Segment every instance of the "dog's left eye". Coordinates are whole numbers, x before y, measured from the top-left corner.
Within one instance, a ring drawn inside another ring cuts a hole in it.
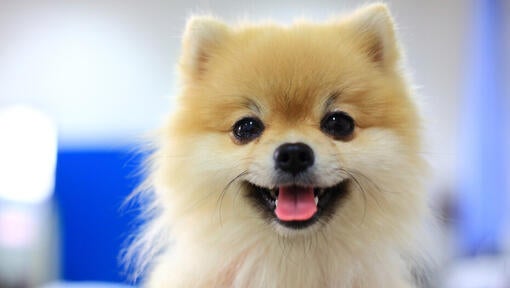
[[[232,129],[234,137],[242,144],[246,143],[256,138],[261,135],[264,129],[264,126],[260,119],[252,117],[247,117],[241,119],[234,124]]]
[[[334,138],[339,140],[349,136],[353,133],[355,127],[355,123],[353,118],[346,113],[341,111],[337,112],[333,112],[328,114],[322,119],[321,124],[321,130],[325,133],[333,137]]]

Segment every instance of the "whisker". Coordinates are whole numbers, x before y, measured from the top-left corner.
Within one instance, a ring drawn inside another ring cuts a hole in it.
[[[229,181],[225,186],[219,196],[217,200],[217,206],[219,203],[219,213],[220,225],[222,225],[222,205],[225,195],[232,184],[237,180],[242,177],[243,177],[249,173],[247,172],[249,171],[245,170],[244,171],[240,173]]]
[[[350,172],[356,174],[362,177],[370,183],[378,192],[382,192],[382,190],[377,184],[377,183],[360,171],[355,169],[349,169]]]
[[[205,196],[200,199],[199,199],[191,204],[192,205],[188,206],[187,210],[193,209],[197,207],[197,206],[201,204],[208,199],[211,195],[216,194],[216,190],[210,190]],[[232,168],[236,168],[241,165],[237,165]],[[235,176],[238,177],[240,177],[240,175]],[[220,173],[219,171],[216,173]]]
[[[368,193],[365,188],[356,176],[348,170],[343,168],[340,168],[339,170],[344,173],[348,175],[353,181],[354,183],[359,189],[363,198],[363,216],[361,220],[361,223],[359,223],[360,226],[364,223],[366,215],[366,213],[367,199],[365,194],[367,194]]]
[[[348,169],[348,173],[353,176],[355,175],[360,176],[374,188],[377,192],[382,194],[383,192],[381,188],[369,177],[360,171],[355,169]],[[373,194],[371,189],[364,189],[363,192],[365,192],[376,204],[381,211],[383,211],[383,209],[377,198]],[[358,183],[361,183],[358,178],[355,179],[358,179]]]

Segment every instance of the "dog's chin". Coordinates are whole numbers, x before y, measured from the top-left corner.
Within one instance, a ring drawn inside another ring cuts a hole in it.
[[[350,179],[345,179],[340,182],[330,187],[311,187],[287,186],[287,194],[298,193],[305,189],[310,193],[313,188],[313,197],[315,208],[312,203],[307,203],[308,209],[307,214],[296,217],[288,217],[288,215],[283,215],[277,211],[277,206],[282,204],[278,202],[278,198],[282,202],[279,192],[283,187],[268,188],[257,185],[250,182],[246,181],[244,183],[249,201],[260,211],[262,216],[270,223],[276,223],[278,230],[285,230],[297,232],[310,230],[321,225],[326,225],[331,218],[340,208],[342,201],[349,195],[350,187]],[[299,207],[301,203],[296,203],[295,206]],[[293,196],[297,199],[303,197],[297,196]]]

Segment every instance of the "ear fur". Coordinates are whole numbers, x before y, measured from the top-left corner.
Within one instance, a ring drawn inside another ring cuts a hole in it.
[[[395,35],[395,24],[387,6],[382,3],[376,3],[358,9],[348,20],[349,25],[353,28],[354,37],[358,38],[360,47],[373,62],[383,66],[392,66],[398,61],[400,54]]]
[[[210,58],[228,36],[229,30],[228,26],[222,22],[211,16],[192,16],[187,23],[183,39],[183,48],[181,62],[181,67],[185,73],[194,78],[199,78],[207,70],[206,65]]]

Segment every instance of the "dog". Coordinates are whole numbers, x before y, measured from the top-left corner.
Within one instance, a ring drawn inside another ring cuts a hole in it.
[[[430,214],[424,188],[427,166],[421,155],[421,117],[402,63],[402,56],[391,15],[385,4],[377,3],[362,7],[352,13],[326,23],[296,22],[288,27],[272,23],[229,25],[212,16],[195,16],[189,20],[184,34],[179,68],[182,85],[174,111],[158,135],[156,148],[150,160],[146,192],[140,196],[151,201],[147,210],[150,219],[127,253],[145,274],[143,286],[151,287],[417,287],[415,274],[424,264],[424,222]]]

